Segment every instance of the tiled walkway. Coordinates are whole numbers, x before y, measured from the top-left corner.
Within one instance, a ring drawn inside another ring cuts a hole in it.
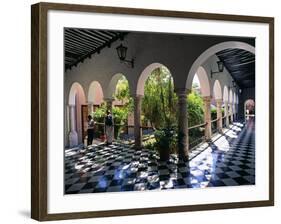
[[[159,162],[157,153],[148,149],[137,150],[128,146],[119,144],[114,144],[110,146],[100,145],[81,151],[75,149],[67,150],[65,154],[65,194],[104,192],[166,189],[189,188],[200,188],[218,186],[227,186],[250,185],[255,184],[255,125],[253,121],[246,124],[246,127],[239,123],[230,126],[230,129],[224,130],[224,134],[214,136],[211,144],[204,144],[190,154],[190,160],[187,162],[179,161],[175,155],[172,155],[170,161],[166,162]]]

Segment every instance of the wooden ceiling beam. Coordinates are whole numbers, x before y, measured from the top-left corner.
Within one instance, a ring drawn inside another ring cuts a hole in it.
[[[78,32],[82,35],[84,35],[84,37],[88,37],[88,39],[90,39],[96,43],[99,44],[103,44],[105,41],[106,43],[106,41],[99,39],[92,35],[87,33],[88,32],[84,32],[83,30],[76,29],[74,30]]]

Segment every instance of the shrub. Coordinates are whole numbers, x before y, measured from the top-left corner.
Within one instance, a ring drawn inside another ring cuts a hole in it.
[[[154,132],[156,142],[155,144],[156,148],[159,152],[160,156],[160,160],[168,160],[171,152],[175,152],[176,151],[177,143],[177,138],[176,131],[172,129],[170,129],[166,128],[168,129],[163,129],[155,131],[155,134]]]

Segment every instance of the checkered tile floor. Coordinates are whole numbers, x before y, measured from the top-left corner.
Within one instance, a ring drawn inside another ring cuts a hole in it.
[[[254,122],[249,122],[246,127],[239,123],[235,123],[221,135],[219,134],[213,137],[212,143],[205,143],[190,153],[190,160],[186,162],[179,160],[176,155],[172,155],[168,162],[160,162],[157,152],[145,149],[137,150],[129,146],[116,143],[110,146],[100,145],[94,146],[82,151],[77,149],[71,149],[66,151],[65,156],[65,194],[105,192],[110,192],[165,189],[190,188],[199,188],[221,186],[255,185],[255,127]]]

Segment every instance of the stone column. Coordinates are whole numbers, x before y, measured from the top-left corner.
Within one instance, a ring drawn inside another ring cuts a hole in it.
[[[94,106],[93,102],[88,102],[88,115],[92,115],[94,111],[93,108],[93,104]]]
[[[78,145],[78,135],[76,129],[76,122],[75,109],[76,109],[75,105],[69,105],[69,114],[70,124],[69,141],[69,146],[72,147]]]
[[[112,112],[112,108],[114,99],[112,98],[108,98],[104,99],[106,101],[106,105],[107,109],[108,110]]]
[[[134,98],[134,131],[135,147],[137,148],[141,148],[142,146],[142,137],[141,120],[141,111],[142,95],[136,95]]]
[[[230,107],[229,110],[230,108],[229,114],[230,112],[230,123],[233,123],[233,103],[230,103]]]
[[[226,101],[224,102],[225,106],[225,109],[224,114],[226,117],[226,126],[228,129],[229,125],[229,118],[228,105],[228,101]]]
[[[221,132],[222,134],[222,110],[221,112],[222,106],[222,99],[216,99],[217,113],[217,128],[220,134]]]
[[[209,96],[205,96],[204,98],[203,96],[204,106],[204,120],[206,124],[205,129],[205,136],[206,140],[210,140],[211,138],[212,133],[211,126],[211,111],[210,107],[211,97]]]
[[[188,121],[187,102],[187,95],[189,91],[185,89],[181,89],[176,91],[178,98],[178,114],[179,112],[178,119],[178,150],[179,158],[183,159],[183,160],[187,161],[189,156],[189,144],[188,125]]]
[[[233,106],[233,120],[235,123],[236,119],[236,105],[234,102],[232,108]]]
[[[235,108],[236,114],[236,120],[238,120],[238,107],[239,109],[238,105],[239,107],[238,103],[235,104],[236,110]]]

